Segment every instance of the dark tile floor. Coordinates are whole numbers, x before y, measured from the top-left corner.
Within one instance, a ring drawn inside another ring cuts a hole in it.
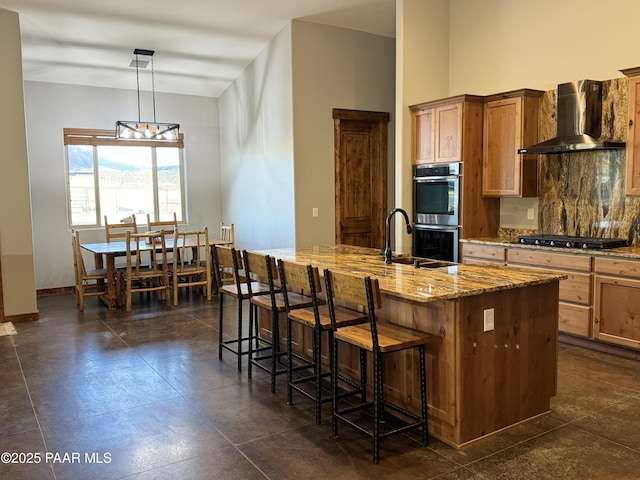
[[[74,296],[66,295],[39,298],[40,321],[16,324],[17,335],[0,337],[0,452],[10,452],[18,463],[0,463],[0,479],[265,479],[339,478],[538,479],[640,479],[640,362],[561,344],[558,390],[550,413],[457,450],[433,439],[426,449],[408,435],[383,440],[380,465],[372,465],[370,440],[343,426],[339,440],[332,438],[329,424],[315,425],[312,404],[301,399],[288,407],[281,377],[277,395],[270,394],[268,378],[259,376],[249,383],[244,372],[238,374],[234,358],[228,353],[222,363],[217,356],[217,300],[205,305],[198,297],[181,299],[181,307],[135,305],[133,313],[108,312],[94,299],[89,299],[84,314],[77,312]],[[234,308],[227,308],[229,329],[233,323]]]

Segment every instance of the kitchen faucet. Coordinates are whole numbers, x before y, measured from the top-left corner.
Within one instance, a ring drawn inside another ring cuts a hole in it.
[[[386,219],[386,233],[385,246],[383,252],[385,264],[392,264],[391,236],[390,232],[391,228],[391,221],[394,214],[399,212],[404,216],[406,227],[407,234],[412,234],[412,227],[411,227],[408,215],[402,208],[397,208],[390,212]]]

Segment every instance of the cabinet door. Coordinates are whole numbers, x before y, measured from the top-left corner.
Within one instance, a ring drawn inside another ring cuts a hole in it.
[[[594,338],[634,348],[640,348],[640,280],[595,275]]]
[[[435,118],[435,162],[460,162],[462,158],[462,102],[436,107],[434,112]]]
[[[483,195],[490,196],[519,195],[520,191],[521,162],[520,157],[517,153],[517,149],[521,142],[520,138],[521,132],[520,124],[522,113],[522,98],[508,98],[507,99],[489,102],[485,106],[484,140],[483,153]]]
[[[435,122],[434,108],[426,108],[412,111],[413,122],[412,131],[412,146],[413,164],[430,163],[434,163],[434,154],[435,144],[434,139],[435,131],[434,120]]]
[[[629,96],[628,105],[629,125],[628,136],[626,144],[626,168],[625,191],[626,195],[640,195],[640,132],[638,132],[638,122],[640,122],[640,77],[634,77],[629,79]]]

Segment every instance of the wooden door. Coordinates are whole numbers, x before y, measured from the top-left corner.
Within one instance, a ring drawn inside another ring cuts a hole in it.
[[[333,109],[335,144],[335,235],[336,243],[368,247],[382,248],[384,244],[386,209],[387,179],[387,125],[389,121],[389,113]]]

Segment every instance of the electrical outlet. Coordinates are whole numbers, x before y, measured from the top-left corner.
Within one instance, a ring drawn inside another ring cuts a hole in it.
[[[490,309],[485,309],[484,312],[484,331],[486,332],[495,330],[494,329],[494,309],[492,308]]]
[[[528,208],[527,211],[527,220],[534,220],[534,215],[535,213],[534,208]]]
[[[316,207],[315,206],[312,210],[312,217],[318,217],[319,215],[319,209]]]

